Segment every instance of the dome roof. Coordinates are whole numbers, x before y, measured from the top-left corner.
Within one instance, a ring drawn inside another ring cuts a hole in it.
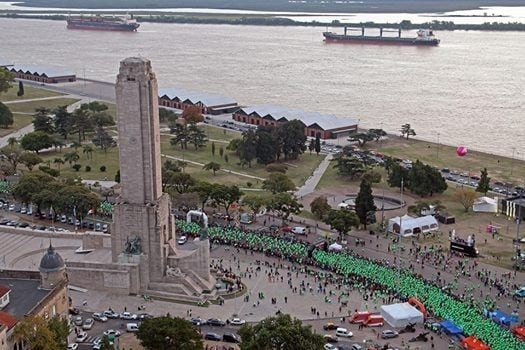
[[[61,256],[58,254],[50,243],[49,247],[44,255],[41,260],[39,270],[42,272],[53,272],[58,271],[64,268],[65,266],[64,262]]]

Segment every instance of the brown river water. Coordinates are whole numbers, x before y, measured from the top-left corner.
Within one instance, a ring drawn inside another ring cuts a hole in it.
[[[511,156],[515,147],[515,157],[525,159],[525,69],[525,33],[516,32],[446,31],[435,33],[441,40],[440,47],[346,44],[325,44],[322,39],[323,27],[282,27],[143,23],[137,33],[67,30],[65,22],[59,21],[0,19],[0,60],[17,63],[58,66],[71,69],[80,77],[114,81],[119,61],[127,56],[138,55],[151,59],[161,87],[174,87],[233,96],[243,105],[270,103],[357,119],[363,127],[380,127],[395,133],[403,123],[411,123],[421,139],[436,142],[439,133],[439,142],[451,145],[463,145],[486,152]]]

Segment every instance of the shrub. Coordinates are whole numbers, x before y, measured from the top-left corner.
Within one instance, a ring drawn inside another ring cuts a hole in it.
[[[53,169],[49,167],[45,166],[40,166],[39,169],[40,170],[54,177],[56,177],[60,176],[60,171],[56,169]]]
[[[78,172],[81,168],[82,167],[81,164],[74,164],[72,167],[74,170]]]
[[[107,168],[105,167],[107,166],[103,165],[100,167],[100,172],[105,172]]]
[[[87,165],[85,167],[85,171],[88,172],[92,171],[91,170],[91,166]]]
[[[287,172],[288,168],[285,164],[270,164],[266,165],[266,171],[271,173],[276,172],[282,173],[284,174]]]
[[[246,184],[248,188],[250,188],[254,185],[250,182],[247,182]]]

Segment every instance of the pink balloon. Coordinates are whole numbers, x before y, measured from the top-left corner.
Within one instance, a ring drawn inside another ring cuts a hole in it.
[[[457,155],[461,157],[465,156],[466,154],[467,156],[468,150],[466,146],[459,146],[456,151]]]

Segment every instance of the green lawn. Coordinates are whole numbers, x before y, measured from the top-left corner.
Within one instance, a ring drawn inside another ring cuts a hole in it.
[[[13,114],[13,118],[14,122],[8,129],[0,128],[0,137],[6,136],[7,135],[32,123],[32,119],[33,119],[32,115],[22,114]]]
[[[34,113],[36,108],[44,107],[49,109],[53,109],[59,106],[68,105],[72,104],[80,100],[71,98],[60,98],[58,99],[47,100],[41,101],[36,101],[24,103],[8,104],[9,109],[14,113],[18,112],[21,113]]]
[[[24,96],[17,96],[18,88],[18,82],[13,82],[11,88],[7,92],[0,94],[0,101],[4,102],[7,101],[22,100],[47,97],[60,96],[65,95],[60,93],[43,89],[31,87],[24,83]]]
[[[208,138],[208,139],[228,141],[228,142],[235,138],[242,138],[242,133],[237,131],[234,131],[209,125],[204,124],[199,126],[201,128],[205,131]],[[215,146],[219,146],[218,144]]]

